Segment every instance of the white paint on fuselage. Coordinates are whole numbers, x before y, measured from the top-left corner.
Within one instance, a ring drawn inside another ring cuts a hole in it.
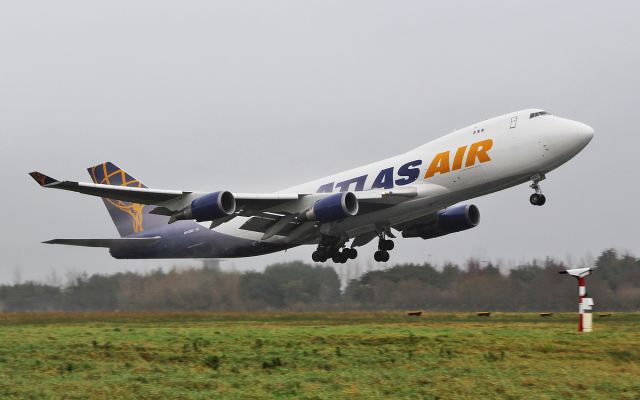
[[[427,215],[454,204],[529,181],[530,177],[538,173],[547,173],[565,163],[583,149],[593,137],[593,130],[585,124],[547,114],[530,119],[532,113],[542,111],[538,109],[527,109],[480,122],[455,131],[400,155],[332,175],[283,190],[288,193],[315,193],[323,185],[341,182],[367,174],[364,190],[369,190],[381,170],[394,167],[394,181],[401,178],[398,173],[399,167],[414,160],[421,160],[418,178],[406,186],[416,186],[418,194],[414,199],[377,211],[344,219],[325,228],[347,233],[351,236],[373,230],[379,225],[393,225]],[[450,150],[452,159],[457,149],[490,138],[493,143],[488,153],[490,160],[454,171],[435,175],[425,180],[425,174],[435,156],[440,153]],[[219,232],[250,240],[261,240],[263,234],[239,229],[248,218],[238,217],[216,228]],[[270,243],[287,243],[287,237],[275,236],[266,241]],[[353,185],[348,190],[355,191]]]

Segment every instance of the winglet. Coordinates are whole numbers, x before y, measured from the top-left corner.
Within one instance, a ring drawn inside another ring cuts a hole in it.
[[[57,180],[39,172],[34,171],[28,174],[39,184],[44,187],[54,183],[55,183],[59,182]]]

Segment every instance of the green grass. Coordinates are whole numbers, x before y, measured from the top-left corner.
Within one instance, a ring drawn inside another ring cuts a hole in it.
[[[458,399],[640,399],[640,314],[615,314],[609,318],[594,318],[595,332],[588,334],[578,334],[575,314],[556,314],[550,318],[541,318],[536,314],[503,313],[484,318],[468,313],[427,313],[420,317],[407,317],[404,312],[366,313],[156,313],[0,314],[0,399],[56,398],[207,399],[269,398],[316,399],[357,398]]]

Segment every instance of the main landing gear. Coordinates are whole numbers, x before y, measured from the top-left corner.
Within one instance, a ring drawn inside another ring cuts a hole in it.
[[[546,178],[544,174],[536,174],[530,179],[534,182],[529,186],[536,192],[530,196],[530,204],[537,206],[543,206],[546,202],[546,197],[542,194],[541,189],[538,183]]]
[[[393,241],[389,239],[385,239],[387,238],[384,232],[379,234],[378,251],[374,252],[374,257],[375,261],[380,262],[386,262],[390,260],[390,256],[388,251],[392,250],[395,246]]]
[[[326,262],[329,258],[335,263],[345,263],[350,259],[355,259],[358,255],[356,248],[341,248],[344,246],[344,242],[340,240],[340,238],[329,236],[323,236],[318,246],[317,250],[312,253],[312,260],[315,262]]]
[[[312,260],[315,262],[325,262],[330,259],[335,263],[345,263],[349,260],[357,259],[358,251],[354,248],[345,247],[346,239],[333,236],[322,236],[317,248],[312,254]],[[378,249],[374,254],[375,261],[380,262],[387,262],[390,258],[389,251],[393,250],[395,246],[393,241],[387,238],[385,231],[378,234]]]

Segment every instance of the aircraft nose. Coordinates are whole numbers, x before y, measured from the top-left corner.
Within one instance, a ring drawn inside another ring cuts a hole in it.
[[[594,131],[593,128],[581,122],[569,120],[565,120],[560,130],[557,134],[558,142],[564,150],[570,153],[576,153],[582,150],[592,139],[594,135]]]
[[[594,130],[589,126],[581,122],[565,119],[557,119],[553,121],[555,128],[551,130],[548,138],[548,142],[551,146],[553,153],[563,160],[568,157],[572,157],[579,153],[592,139],[594,135]]]
[[[574,135],[576,137],[576,141],[578,141],[580,146],[583,147],[587,145],[592,139],[594,135],[594,129],[588,125],[579,122],[575,122]]]

